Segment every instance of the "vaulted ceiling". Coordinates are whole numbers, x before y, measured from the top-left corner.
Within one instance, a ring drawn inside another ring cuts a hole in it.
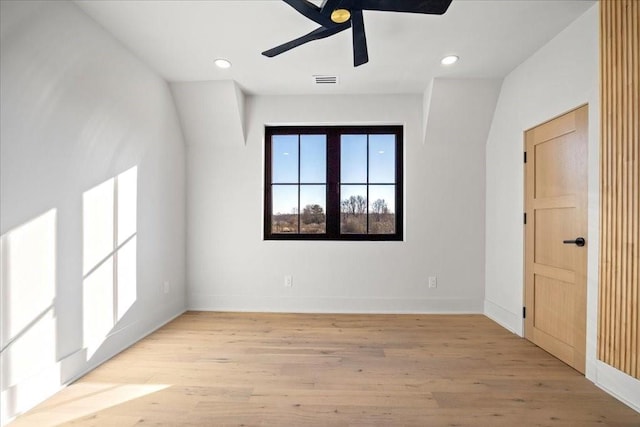
[[[353,67],[351,31],[347,30],[334,36],[309,43],[273,58],[264,57],[261,52],[311,31],[319,26],[304,17],[284,2],[275,0],[153,1],[103,1],[77,0],[79,6],[166,80],[173,82],[181,81],[233,80],[249,94],[422,93],[433,78],[501,78],[541,47],[591,6],[595,1],[526,0],[454,0],[444,16],[365,11],[364,18],[369,50],[369,62],[359,67]],[[337,85],[316,85],[313,75],[334,75],[338,77]],[[448,54],[459,55],[460,61],[452,66],[442,66],[439,59]],[[228,70],[219,69],[212,64],[215,58],[226,58],[234,65]]]

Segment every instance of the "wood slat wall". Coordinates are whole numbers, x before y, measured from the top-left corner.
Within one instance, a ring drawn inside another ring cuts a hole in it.
[[[639,208],[640,180],[640,144],[639,139],[640,125],[639,78],[640,34],[640,0],[600,0],[600,61],[601,81],[600,88],[601,110],[601,189],[599,335],[598,359],[636,378],[640,376],[640,329],[639,312],[640,266],[640,212]]]

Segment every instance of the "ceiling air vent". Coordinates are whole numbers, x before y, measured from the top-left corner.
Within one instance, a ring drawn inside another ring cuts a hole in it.
[[[324,75],[315,75],[313,76],[315,84],[320,85],[330,85],[337,84],[338,82],[338,77],[336,76]]]

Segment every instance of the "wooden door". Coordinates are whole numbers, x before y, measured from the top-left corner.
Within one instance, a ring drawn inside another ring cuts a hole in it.
[[[588,109],[586,105],[525,132],[526,161],[525,166],[525,210],[526,214],[525,237],[525,337],[583,374],[585,369],[586,333],[586,283],[588,238],[587,233],[587,131]],[[582,247],[578,238],[585,239]]]

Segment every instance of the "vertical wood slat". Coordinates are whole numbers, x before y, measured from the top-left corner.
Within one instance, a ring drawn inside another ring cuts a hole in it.
[[[598,359],[636,378],[640,378],[640,309],[639,305],[640,283],[640,152],[640,0],[600,0],[600,68],[601,80],[600,89],[601,111],[601,183],[599,325]]]

